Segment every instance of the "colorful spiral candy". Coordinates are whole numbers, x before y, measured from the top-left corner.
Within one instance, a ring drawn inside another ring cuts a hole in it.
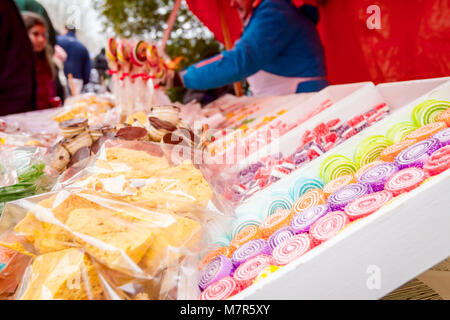
[[[331,181],[326,185],[324,186],[323,191],[326,197],[330,196],[333,193],[343,187],[352,183],[356,182],[355,176],[353,175],[343,175]]]
[[[131,55],[131,60],[134,65],[138,67],[143,67],[146,61],[146,52],[148,45],[146,42],[142,41],[138,41],[133,48]]]
[[[418,141],[412,140],[404,140],[387,147],[388,148],[384,149],[379,158],[383,161],[390,162],[394,162],[395,159],[398,155],[402,151],[416,143]]]
[[[280,269],[280,267],[272,265],[270,265],[261,271],[261,272],[255,279],[253,282],[253,284],[257,283],[262,280],[268,277],[273,274],[278,270]]]
[[[442,122],[446,123],[450,128],[450,108],[440,113],[436,118],[436,122]]]
[[[313,240],[316,245],[324,242],[330,239],[343,230],[350,221],[345,213],[340,211],[336,211],[328,214],[316,221],[311,227],[309,233]]]
[[[370,193],[371,191],[368,185],[359,183],[355,183],[346,186],[340,189],[329,196],[327,200],[329,206],[332,211],[343,211],[346,205],[360,197]]]
[[[361,167],[367,164],[380,159],[380,155],[384,149],[391,145],[393,143],[381,135],[377,135],[369,137],[361,142],[357,147],[354,156],[354,160],[357,165]]]
[[[311,225],[320,218],[329,212],[329,208],[328,205],[320,205],[308,209],[300,213],[293,216],[289,225],[293,231],[297,234],[307,232],[309,231]]]
[[[251,240],[251,241],[247,242],[235,250],[233,254],[231,259],[235,267],[237,267],[244,262],[258,255],[265,254],[270,254],[271,250],[266,240],[261,239]]]
[[[414,131],[418,128],[416,124],[412,122],[408,121],[404,122],[400,122],[391,127],[386,134],[386,138],[391,141],[395,143],[397,143],[404,140],[406,137],[408,135]]]
[[[395,174],[386,182],[385,186],[385,190],[391,192],[395,196],[408,192],[420,186],[427,177],[426,173],[422,169],[415,167],[409,167],[411,168],[404,169],[400,171]]]
[[[439,149],[440,145],[439,140],[433,138],[429,138],[429,139],[418,142],[399,153],[399,154],[395,159],[394,163],[398,168],[403,169],[411,167],[417,167],[422,168],[426,162],[429,156],[435,151]]]
[[[229,248],[225,246],[224,247],[220,247],[212,251],[207,253],[201,261],[199,265],[199,269],[201,269],[220,255],[222,255],[228,258],[230,258],[231,254],[231,252]]]
[[[310,250],[312,247],[312,240],[308,234],[304,233],[303,234],[299,234],[292,237],[283,242],[273,250],[272,254],[272,258],[275,265],[280,266],[286,265],[300,257]]]
[[[199,278],[199,286],[201,290],[203,290],[213,283],[231,274],[233,267],[232,261],[228,258],[222,255],[220,255],[209,263],[201,270]]]
[[[399,170],[397,166],[391,163],[386,162],[373,167],[368,170],[359,177],[358,180],[359,183],[366,184],[370,186],[373,192],[382,191],[386,182],[389,178]]]
[[[324,192],[320,189],[314,189],[307,192],[296,201],[293,205],[291,210],[291,214],[293,215],[301,212],[307,209],[321,204],[325,204],[326,202],[326,198]]]
[[[230,251],[233,252],[239,247],[243,245],[245,243],[252,240],[260,239],[262,236],[258,226],[254,225],[250,225],[246,227],[235,236],[232,240],[230,244]]]
[[[249,226],[258,226],[261,224],[262,220],[261,218],[251,214],[247,215],[244,215],[240,217],[232,223],[232,231],[231,235],[232,239],[236,237],[243,230]]]
[[[271,260],[270,255],[262,254],[250,259],[242,263],[235,271],[233,276],[236,281],[240,284],[243,289],[251,285],[258,275],[266,268],[270,266]]]
[[[268,206],[265,212],[266,212],[265,217],[267,217],[275,213],[280,210],[291,210],[293,203],[290,197],[287,196],[283,193],[279,192],[275,192],[270,195],[270,199],[274,199],[270,201]]]
[[[366,217],[370,215],[379,209],[392,200],[393,196],[389,191],[383,190],[382,191],[369,194],[361,197],[355,200],[347,205],[344,210],[345,214],[349,217],[350,221],[354,221],[358,219]]]
[[[384,161],[378,160],[371,163],[365,165],[358,170],[356,174],[355,173],[356,178],[358,178],[365,172],[369,169],[379,164],[384,163]]]
[[[442,130],[437,133],[431,137],[436,139],[440,142],[440,146],[443,147],[449,145],[450,145],[450,128],[449,128]]]
[[[424,164],[424,169],[427,174],[431,176],[434,176],[443,172],[449,169],[450,167],[450,145],[448,145],[433,153],[428,159],[425,165]]]
[[[405,139],[414,140],[419,141],[424,140],[429,138],[438,132],[446,128],[448,128],[447,127],[446,123],[442,122],[434,122],[436,123],[431,123],[425,126],[423,126],[419,128],[413,132],[408,135]]]
[[[296,201],[298,199],[303,195],[310,190],[317,189],[321,189],[324,187],[325,183],[326,182],[321,179],[317,178],[305,178],[303,177],[298,179],[290,189],[289,191],[289,195],[292,200],[292,201]]]
[[[268,241],[269,245],[272,250],[276,247],[282,242],[291,237],[295,235],[295,232],[288,226],[280,229],[275,232],[269,237]]]
[[[108,40],[108,44],[106,48],[105,52],[110,62],[114,62],[117,61],[117,46],[116,39],[114,38],[109,38]]]
[[[212,242],[215,244],[224,247],[228,247],[230,243],[231,240],[229,235],[227,234],[223,234],[219,236]]]
[[[349,159],[341,155],[333,155],[326,158],[322,164],[320,171],[320,175],[327,183],[343,175],[352,175],[356,173],[357,167],[355,163]]]
[[[422,126],[427,125],[435,121],[437,117],[441,112],[446,110],[450,108],[450,102],[446,101],[429,100],[420,104],[414,108],[413,113],[413,120],[418,126]]]
[[[199,298],[201,300],[224,300],[233,296],[242,291],[242,287],[233,277],[227,276],[212,284],[205,289],[201,294]]]
[[[263,239],[267,239],[276,231],[282,227],[287,226],[292,216],[290,210],[280,210],[270,216],[267,217],[259,226],[262,236]]]

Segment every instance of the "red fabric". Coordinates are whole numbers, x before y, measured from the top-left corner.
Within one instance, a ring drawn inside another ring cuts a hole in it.
[[[53,103],[52,101],[56,95],[56,85],[49,65],[44,54],[42,53],[36,55],[36,81],[37,89],[36,93],[37,109],[46,109],[52,107]]]

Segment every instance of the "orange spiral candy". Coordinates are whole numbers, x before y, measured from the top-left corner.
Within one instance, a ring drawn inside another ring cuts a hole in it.
[[[319,189],[314,189],[307,192],[303,195],[294,203],[292,208],[291,210],[291,214],[294,215],[303,211],[307,209],[321,204],[325,204],[326,203],[326,199],[325,195],[323,191]]]
[[[275,232],[279,229],[288,225],[289,225],[292,215],[290,210],[279,210],[265,219],[260,225],[260,229],[262,236],[262,238],[266,240]]]
[[[436,118],[436,121],[440,122],[444,122],[448,125],[446,126],[450,126],[450,108],[448,108],[448,109],[439,114]]]
[[[260,230],[257,225],[249,225],[239,232],[232,240],[230,244],[230,250],[232,254],[237,248],[241,246],[245,243],[252,240],[259,239],[262,237]]]
[[[231,257],[231,252],[228,247],[220,247],[206,254],[202,260],[201,261],[198,268],[200,270],[206,265],[220,255],[223,255],[229,258]]]
[[[357,178],[358,178],[365,172],[371,168],[377,165],[384,163],[384,161],[378,160],[371,163],[365,165],[358,170],[355,175],[356,177]]]
[[[394,162],[395,159],[399,153],[414,144],[418,142],[415,140],[407,139],[409,140],[404,140],[387,147],[381,154],[380,156],[381,160],[385,161],[386,162]]]
[[[356,180],[354,175],[344,175],[334,179],[324,186],[323,191],[325,196],[327,197],[329,196],[336,191],[345,186],[356,182]]]
[[[429,138],[436,133],[442,130],[447,128],[447,124],[444,122],[435,122],[421,127],[417,129],[408,135],[405,139],[406,140],[412,140],[421,141]]]

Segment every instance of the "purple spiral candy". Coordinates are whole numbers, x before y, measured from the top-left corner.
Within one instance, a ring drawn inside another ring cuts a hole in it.
[[[330,195],[327,200],[328,204],[332,211],[343,211],[346,205],[364,195],[371,193],[370,187],[366,184],[359,183],[355,183],[343,187]]]
[[[280,229],[271,235],[268,240],[269,245],[272,250],[282,242],[291,237],[295,235],[294,231],[289,227],[285,227]]]
[[[249,259],[261,254],[265,254],[270,255],[271,251],[268,242],[262,239],[251,240],[251,241],[247,242],[234,251],[231,260],[233,264],[236,268],[241,264]]]
[[[450,144],[450,128],[449,128],[442,130],[431,137],[439,140],[440,144],[440,147],[444,147]]]
[[[371,168],[366,171],[358,178],[358,182],[360,183],[369,185],[374,192],[382,191],[384,188],[384,186],[388,179],[397,172],[399,171],[398,167],[392,163],[382,163]]]
[[[440,148],[440,141],[434,138],[431,138],[426,140],[421,141],[409,147],[398,154],[394,162],[396,166],[400,169],[404,169],[412,167],[418,167],[422,169],[428,158],[431,154]]]
[[[291,229],[297,234],[309,231],[311,225],[316,221],[323,216],[328,213],[329,209],[329,205],[319,205],[307,209],[293,216],[291,220],[290,225]]]
[[[225,277],[230,275],[233,269],[233,265],[231,260],[225,256],[221,255],[217,257],[209,263],[201,270],[199,278],[199,286],[201,290],[205,290],[209,285]]]

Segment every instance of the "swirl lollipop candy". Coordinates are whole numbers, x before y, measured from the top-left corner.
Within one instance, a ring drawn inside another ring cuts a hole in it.
[[[207,287],[201,294],[199,298],[201,300],[224,300],[229,298],[233,296],[242,291],[242,287],[233,277],[227,276],[215,282]]]
[[[394,162],[397,167],[401,169],[412,167],[417,167],[422,168],[425,163],[430,155],[435,151],[439,149],[440,145],[439,140],[432,138],[425,140],[421,141],[411,146],[399,153]]]
[[[433,153],[428,159],[424,166],[424,170],[428,175],[433,176],[437,175],[449,169],[450,167],[450,145],[448,145]]]
[[[268,244],[265,240],[261,239],[252,240],[244,244],[235,250],[233,254],[231,259],[235,267],[237,267],[244,262],[256,256],[263,254],[270,254],[271,250]]]
[[[424,140],[429,138],[438,132],[446,128],[448,128],[447,127],[446,123],[442,122],[435,122],[421,127],[417,129],[413,132],[408,135],[405,139],[414,140],[419,141]]]
[[[411,168],[404,169],[400,171],[395,174],[386,182],[385,186],[385,190],[391,192],[394,197],[399,195],[410,191],[420,186],[427,177],[426,173],[422,169],[415,167],[409,167]]]
[[[418,141],[412,140],[403,140],[385,148],[383,151],[380,155],[380,159],[383,161],[390,162],[394,162],[395,159],[398,155],[402,151],[416,143]]]
[[[450,128],[448,128],[443,130],[442,130],[431,137],[435,139],[436,139],[440,142],[440,146],[443,147],[449,145],[450,145]]]
[[[251,285],[257,276],[266,268],[270,266],[271,260],[271,255],[261,254],[250,259],[240,265],[235,271],[233,275],[234,279],[243,287],[241,288],[246,288]]]
[[[371,192],[369,185],[359,183],[355,183],[346,186],[340,189],[329,196],[327,200],[329,206],[331,210],[336,211],[343,211],[343,210],[347,204]]]
[[[201,271],[199,277],[199,286],[201,290],[203,290],[210,285],[215,282],[231,274],[233,267],[233,265],[230,259],[222,255],[220,255],[205,266]]]
[[[281,210],[269,216],[260,224],[260,228],[262,236],[264,239],[268,239],[273,233],[282,227],[286,226],[288,225],[291,218],[291,212],[288,210]]]
[[[370,215],[379,209],[392,200],[393,196],[389,191],[383,190],[383,191],[372,193],[361,197],[348,204],[345,208],[345,214],[349,217],[350,221],[353,221]]]
[[[301,212],[293,216],[291,220],[289,225],[292,230],[297,234],[307,232],[309,231],[311,225],[320,218],[329,212],[329,208],[328,205],[320,205],[308,209]]]
[[[345,213],[340,211],[336,211],[328,214],[316,221],[310,228],[309,233],[313,240],[316,245],[320,244],[332,238],[342,230],[348,225],[350,221]]]
[[[384,185],[389,178],[399,170],[397,166],[392,163],[383,163],[369,169],[358,178],[358,182],[360,183],[369,185],[374,192],[380,191],[384,189]]]
[[[230,244],[230,248],[231,252],[233,252],[239,247],[245,243],[249,241],[254,240],[261,238],[262,238],[261,233],[258,226],[254,225],[250,225],[246,227],[235,236],[232,240]]]
[[[293,215],[301,212],[307,209],[321,204],[325,204],[326,203],[326,199],[325,195],[323,191],[319,189],[314,189],[307,192],[296,201],[293,205],[291,210],[291,214]]]
[[[131,77],[131,81],[134,86],[135,98],[135,106],[139,109],[143,109],[146,105],[146,78],[148,70],[147,69],[146,52],[148,45],[145,41],[137,41],[134,45],[131,54],[131,61],[134,67],[133,66]]]
[[[276,247],[282,242],[291,237],[295,235],[295,232],[289,227],[285,227],[280,229],[271,235],[268,240],[269,245],[272,250]]]
[[[356,182],[354,175],[343,175],[331,181],[326,185],[324,186],[323,191],[326,197],[327,197],[341,188],[352,183]]]
[[[325,181],[329,182],[343,175],[353,175],[357,170],[355,163],[349,159],[341,155],[332,155],[325,159],[321,166],[320,175]]]
[[[292,237],[283,242],[274,249],[272,253],[272,259],[275,265],[280,266],[286,265],[302,256],[312,248],[312,241],[309,235],[305,233],[299,234]]]

